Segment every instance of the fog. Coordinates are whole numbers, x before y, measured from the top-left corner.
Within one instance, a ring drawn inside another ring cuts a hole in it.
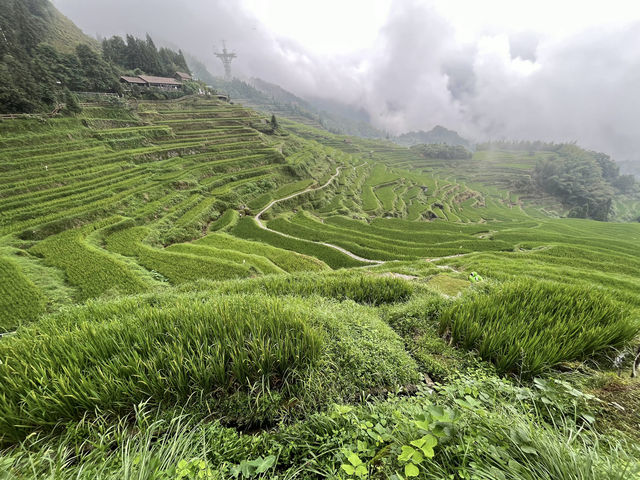
[[[220,47],[222,38],[239,55],[233,64],[234,75],[243,78],[255,76],[279,85],[303,97],[326,97],[366,109],[374,125],[395,133],[421,129],[428,130],[438,123],[476,140],[497,139],[540,139],[550,141],[576,141],[583,146],[612,154],[617,160],[640,162],[640,10],[631,3],[611,1],[596,7],[573,2],[536,2],[524,8],[522,2],[486,2],[397,0],[359,1],[342,8],[336,1],[314,2],[192,0],[181,2],[162,0],[54,0],[54,4],[88,34],[106,36],[129,33],[151,35],[157,44],[178,47],[202,60],[213,74],[222,75],[222,66],[213,55],[213,45]]]

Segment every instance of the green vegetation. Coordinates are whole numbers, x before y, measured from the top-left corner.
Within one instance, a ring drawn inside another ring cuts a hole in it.
[[[178,71],[189,74],[189,69],[182,53],[165,48],[157,49],[151,37],[147,35],[145,40],[139,39],[131,35],[126,35],[126,43],[120,36],[114,36],[109,39],[104,39],[102,43],[103,58],[124,69],[132,71],[139,69],[150,75],[172,77]]]
[[[9,258],[0,257],[0,334],[16,328],[22,321],[31,321],[37,318],[45,309],[45,298],[43,294],[29,278],[25,276],[16,263]]]
[[[409,147],[420,144],[444,144],[454,146],[459,145],[467,148],[471,148],[471,142],[463,138],[456,132],[452,130],[449,130],[437,124],[434,128],[427,132],[423,131],[416,131],[404,133],[393,139],[398,144]]]
[[[334,269],[365,265],[365,263],[359,261],[351,258],[337,250],[321,244],[290,237],[262,229],[258,226],[253,218],[243,218],[233,230],[232,233],[240,238],[263,242],[276,247],[315,257],[322,261]]]
[[[606,158],[569,146],[537,145],[483,147],[470,158],[436,158],[384,141],[345,137],[295,122],[276,111],[278,128],[270,128],[267,118],[239,105],[196,96],[174,100],[142,101],[132,108],[87,102],[75,117],[7,120],[0,123],[0,332],[0,412],[0,470],[11,478],[101,479],[236,478],[346,478],[635,479],[640,468],[637,440],[638,380],[627,379],[638,347],[640,300],[640,224],[563,217],[592,200],[582,196],[569,206],[560,192],[546,194],[534,173],[559,155],[575,155],[555,181],[575,168],[597,166],[601,174],[576,180],[587,192],[606,192],[618,220],[640,216],[640,203]],[[301,194],[273,204],[256,223],[255,214],[270,203],[295,193]],[[467,279],[473,270],[484,280],[472,284]]]
[[[149,231],[144,227],[136,227],[128,229],[124,229],[114,233],[107,238],[107,248],[116,253],[133,256],[143,266],[149,270],[158,272],[173,283],[181,283],[196,280],[200,278],[219,279],[245,277],[250,275],[251,266],[236,262],[237,258],[231,260],[214,256],[206,252],[204,256],[168,249],[156,249],[143,243],[143,239],[148,235]]]
[[[81,293],[80,300],[99,296],[106,292],[135,293],[147,290],[150,286],[143,276],[117,257],[87,243],[89,228],[71,230],[49,237],[32,248],[30,252],[34,254],[43,256],[47,264],[60,268],[65,272],[68,282],[79,288]]]
[[[308,297],[315,295],[341,300],[350,300],[374,306],[388,303],[403,302],[410,298],[414,290],[414,286],[405,280],[396,278],[340,272],[332,274],[301,274],[285,276],[268,276],[255,279],[220,283],[199,283],[198,287],[204,289],[214,289],[226,294],[233,294],[248,293],[256,291],[271,295],[292,295]]]
[[[411,147],[411,149],[418,153],[426,158],[435,159],[472,159],[472,153],[463,146],[457,145],[453,146],[444,144],[419,144]]]
[[[117,71],[96,52],[94,43],[57,11],[48,0],[9,0],[5,4],[0,15],[0,27],[3,33],[3,41],[0,45],[0,113],[31,113],[45,109],[52,110],[58,102],[66,102],[70,113],[75,113],[75,100],[68,90],[85,91],[119,91]]]
[[[103,412],[121,413],[142,401],[149,400],[155,403],[187,401],[189,397],[206,399],[256,385],[266,389],[293,381],[292,373],[304,371],[319,355],[322,339],[302,322],[302,313],[276,300],[256,297],[229,297],[203,304],[176,299],[160,308],[133,300],[103,307],[97,305],[53,317],[2,342],[0,356],[4,358],[0,373],[5,390],[0,407],[0,438],[4,444],[19,440],[36,428],[52,428],[61,420],[80,419],[86,413],[97,409]]]
[[[500,373],[513,372],[525,376],[537,375],[559,363],[584,359],[595,354],[622,347],[640,331],[640,322],[630,317],[629,311],[614,301],[604,292],[548,283],[527,281],[515,283],[506,283],[491,293],[473,296],[444,310],[440,318],[440,331],[448,331],[454,340],[468,349],[476,349],[481,357],[494,363]]]
[[[538,160],[531,178],[521,180],[516,184],[519,190],[528,193],[540,190],[558,197],[563,204],[569,209],[568,216],[579,218],[590,218],[603,221],[608,220],[612,212],[613,192],[626,193],[637,192],[637,185],[632,175],[619,175],[619,167],[606,154],[584,150],[573,144],[547,144],[540,142],[521,142],[519,143],[494,143],[478,145],[478,149],[490,151],[497,148],[519,151],[527,150],[531,156],[536,152],[544,152],[549,153]]]
[[[3,40],[0,44],[0,113],[21,113],[48,112],[58,109],[58,105],[65,105],[63,113],[78,114],[81,110],[77,97],[71,92],[106,92],[114,94],[122,93],[119,77],[123,73],[136,74],[142,73],[172,77],[178,71],[188,73],[189,69],[182,53],[165,48],[157,49],[149,35],[144,41],[127,34],[127,42],[117,36],[104,40],[101,49],[95,40],[86,36],[66,18],[47,0],[8,0],[0,13],[0,28]],[[194,92],[190,85],[185,85],[184,91],[171,93],[157,89],[136,90],[133,94],[157,98],[170,98]]]

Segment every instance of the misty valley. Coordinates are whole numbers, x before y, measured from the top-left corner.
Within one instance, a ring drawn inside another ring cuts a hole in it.
[[[125,2],[121,0],[0,0],[0,479],[248,479],[640,480],[640,146],[637,134],[640,10],[629,4],[602,6],[483,2],[423,0],[263,1]]]

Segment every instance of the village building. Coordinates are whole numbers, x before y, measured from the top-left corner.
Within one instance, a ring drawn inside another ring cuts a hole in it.
[[[145,81],[138,77],[124,76],[120,76],[120,81],[121,83],[125,83],[131,85],[147,86]]]
[[[140,75],[135,77],[127,76],[120,76],[120,82],[132,86],[134,85],[148,87],[154,87],[164,89],[180,89],[183,83],[175,78],[144,75]]]
[[[174,78],[166,77],[161,77],[144,75],[140,75],[139,78],[141,78],[148,86],[166,89],[178,89],[182,87],[182,83]]]
[[[192,76],[190,74],[182,72],[176,72],[174,76],[175,79],[181,82],[190,81],[192,80]]]

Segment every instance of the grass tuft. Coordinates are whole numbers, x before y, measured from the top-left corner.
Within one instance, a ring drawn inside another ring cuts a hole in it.
[[[474,294],[444,310],[440,318],[440,332],[449,331],[454,341],[466,349],[477,350],[481,357],[494,363],[501,373],[517,373],[526,377],[538,374],[562,362],[586,359],[590,356],[623,346],[635,337],[640,329],[639,322],[631,318],[629,310],[624,306],[616,302],[604,290],[588,289],[548,282],[518,281],[503,284],[488,295]]]

